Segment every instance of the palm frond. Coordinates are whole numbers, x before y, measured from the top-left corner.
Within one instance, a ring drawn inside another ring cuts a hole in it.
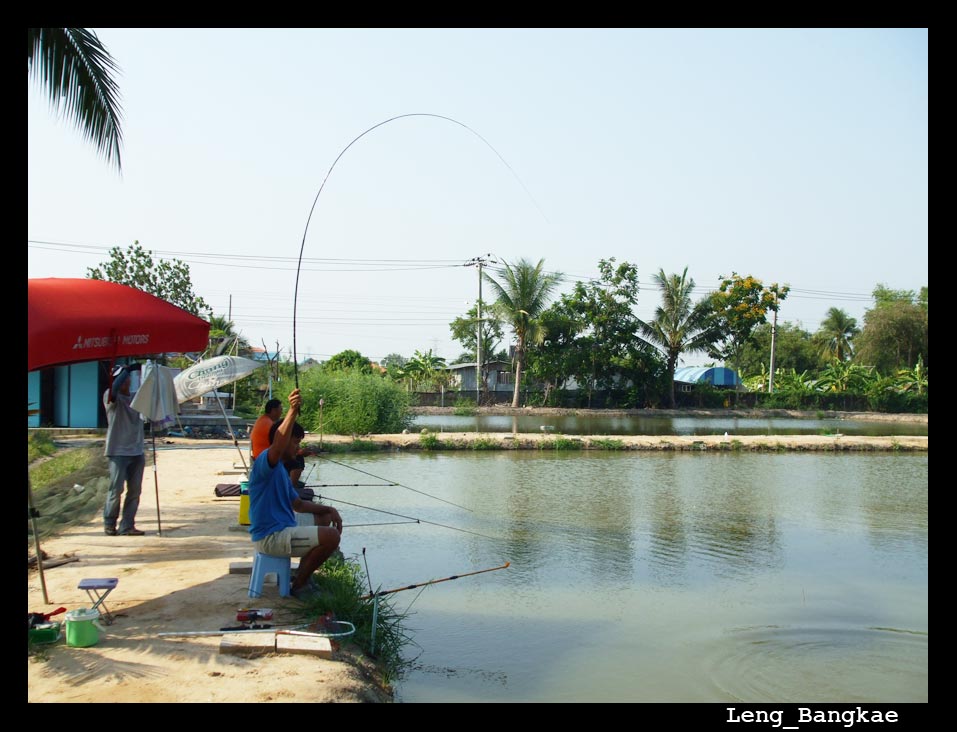
[[[107,161],[121,170],[121,156],[120,149],[122,138],[120,123],[121,112],[118,85],[112,76],[120,69],[93,32],[82,28],[28,28],[28,72],[46,91],[55,110],[71,118]]]

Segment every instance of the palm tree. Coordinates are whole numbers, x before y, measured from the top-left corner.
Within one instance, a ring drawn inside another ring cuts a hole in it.
[[[221,355],[236,346],[236,350],[240,352],[248,352],[250,348],[248,342],[235,332],[234,322],[224,316],[212,315],[209,319],[210,327],[209,336],[210,346],[209,350],[216,356]]]
[[[526,259],[520,259],[514,266],[506,263],[501,275],[503,280],[501,284],[488,274],[484,275],[497,295],[497,304],[501,307],[504,317],[512,326],[517,342],[514,355],[515,375],[512,407],[518,406],[523,365],[528,344],[542,341],[544,331],[538,319],[545,309],[549,298],[561,279],[561,273],[547,273],[543,271],[544,259],[540,259],[536,266]]]
[[[856,320],[843,310],[832,306],[827,312],[818,332],[819,337],[823,343],[823,354],[826,359],[833,358],[841,362],[845,361],[854,353],[851,341],[860,331],[856,324]]]
[[[121,142],[120,113],[118,86],[112,75],[119,70],[117,65],[92,31],[81,28],[28,28],[28,73],[46,90],[55,109],[72,118],[83,133],[117,170],[121,170],[120,146]]]
[[[652,277],[662,292],[662,304],[656,308],[654,319],[647,323],[641,322],[640,327],[643,334],[648,340],[663,351],[666,357],[670,390],[670,407],[675,408],[674,374],[681,352],[706,350],[712,341],[710,297],[706,297],[696,304],[692,304],[690,297],[696,283],[687,277],[687,266],[681,275],[666,276],[662,268]]]

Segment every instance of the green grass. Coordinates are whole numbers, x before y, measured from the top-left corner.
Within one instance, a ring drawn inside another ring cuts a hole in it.
[[[52,439],[48,434],[37,432],[33,432],[28,435],[28,463],[32,463],[41,457],[53,455],[57,449]]]
[[[470,443],[470,448],[477,451],[486,450],[495,450],[502,449],[503,447],[502,443],[496,439],[481,437],[483,438],[478,438]]]
[[[424,450],[437,450],[446,449],[447,447],[443,441],[438,438],[434,433],[422,433],[419,439],[420,447]]]
[[[379,444],[370,440],[363,440],[358,438],[349,443],[323,443],[321,452],[318,448],[318,443],[311,443],[308,447],[304,444],[302,448],[330,454],[338,454],[360,452],[375,452],[380,451],[384,448]]]
[[[29,479],[35,507],[38,513],[37,523],[41,539],[56,532],[62,526],[80,524],[102,511],[109,483],[109,467],[101,446],[59,450],[47,459],[30,466]],[[28,526],[28,532],[32,532],[32,521]],[[80,490],[73,488],[80,485]]]
[[[356,632],[342,642],[351,643],[378,662],[385,675],[385,682],[391,683],[403,666],[402,649],[413,642],[403,625],[407,615],[396,611],[390,600],[390,596],[381,596],[375,609],[373,599],[362,599],[369,591],[368,580],[358,563],[333,557],[326,561],[314,576],[312,581],[319,587],[319,597],[304,603],[296,602],[295,610],[305,622],[312,622],[330,613],[333,619],[353,623]],[[376,614],[374,650],[372,644],[373,610]]]
[[[582,450],[583,444],[581,440],[576,438],[556,437],[555,439],[543,440],[538,443],[539,450],[553,449],[554,450]]]
[[[607,450],[617,451],[626,449],[624,442],[620,439],[606,438],[591,439],[589,443],[593,448]]]
[[[474,401],[467,399],[458,399],[453,407],[453,414],[457,416],[473,416],[478,412]]]

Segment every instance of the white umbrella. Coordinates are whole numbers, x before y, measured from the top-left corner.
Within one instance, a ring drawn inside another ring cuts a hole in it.
[[[176,398],[180,403],[205,394],[210,391],[214,393],[219,404],[231,436],[238,451],[245,470],[249,473],[244,457],[233,432],[230,422],[217,392],[218,388],[243,378],[266,364],[241,357],[224,355],[202,360],[177,374],[174,379]]]
[[[150,360],[142,368],[140,386],[129,405],[151,423],[154,483],[156,494],[158,533],[162,535],[160,515],[155,438],[155,429],[163,429],[175,423],[178,405],[174,383],[173,370],[167,367],[153,364]]]

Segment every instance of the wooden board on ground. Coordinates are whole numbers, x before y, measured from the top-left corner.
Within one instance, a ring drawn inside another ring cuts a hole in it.
[[[332,645],[329,638],[318,636],[309,637],[302,635],[296,635],[281,633],[276,633],[275,646],[277,652],[317,656],[326,659],[333,659]]]
[[[276,636],[275,631],[263,631],[261,632],[239,632],[223,635],[220,646],[220,653],[245,656],[252,656],[276,652]]]

